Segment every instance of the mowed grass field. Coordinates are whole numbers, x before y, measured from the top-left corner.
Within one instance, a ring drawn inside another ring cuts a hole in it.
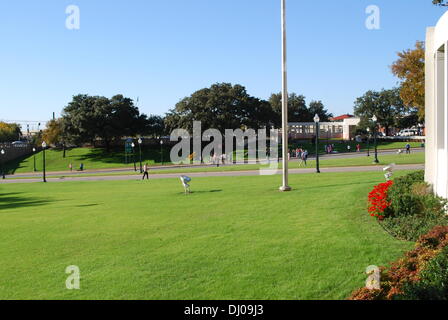
[[[280,181],[279,176],[199,178],[192,180],[192,194],[186,196],[178,179],[155,180],[147,182],[137,181],[42,183],[4,185],[0,187],[0,231],[2,242],[0,249],[0,299],[344,299],[355,289],[364,285],[366,277],[364,270],[371,265],[385,265],[412,247],[412,243],[397,241],[387,234],[366,212],[367,194],[375,184],[385,181],[381,173],[328,173],[328,174],[291,175],[292,193],[281,193],[277,191]],[[67,290],[65,268],[72,265],[79,266],[81,273],[81,290]]]

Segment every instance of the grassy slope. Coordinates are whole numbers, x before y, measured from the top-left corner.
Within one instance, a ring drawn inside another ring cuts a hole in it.
[[[126,165],[120,163],[120,159],[125,159],[119,154],[106,155],[102,150],[84,149],[79,148],[71,150],[67,154],[67,158],[63,159],[61,151],[51,150],[46,152],[47,171],[68,171],[68,164],[71,162],[76,170],[81,162],[84,163],[85,169],[89,170],[100,169],[121,168],[133,166],[130,164]],[[339,159],[336,157],[332,159],[322,159],[320,163],[322,167],[359,166],[365,166],[372,165],[373,157],[373,152],[371,157],[364,157],[349,159]],[[425,159],[424,153],[416,153],[409,155],[388,155],[379,157],[380,165],[393,163],[400,164],[411,164],[424,163]],[[216,168],[212,166],[208,168],[178,169],[167,170],[162,173],[193,172],[228,171],[256,170],[260,168],[260,165],[239,165],[237,166]],[[14,173],[27,173],[33,171],[33,157],[29,157],[19,162],[9,164],[9,172]],[[42,167],[42,155],[38,154],[36,157],[37,170],[40,171]],[[148,162],[155,166],[154,160],[146,160],[150,158],[149,154],[144,157],[144,162]],[[298,159],[291,161],[291,167],[295,168],[298,167]],[[308,167],[316,166],[314,161],[309,161]],[[139,168],[139,162],[136,167]]]
[[[0,251],[0,299],[227,299],[343,299],[354,289],[362,286],[365,280],[364,269],[371,264],[382,265],[394,260],[410,247],[410,243],[396,241],[386,234],[377,223],[366,214],[366,195],[373,185],[384,180],[379,173],[346,173],[340,174],[304,175],[290,177],[294,192],[278,193],[279,177],[200,178],[192,182],[193,194],[184,196],[178,179],[159,180],[146,183],[140,181],[15,185],[1,186],[0,209],[2,244]],[[81,291],[65,290],[65,267],[76,264],[81,270]]]
[[[116,152],[107,153],[102,149],[80,148],[68,150],[65,159],[61,150],[46,150],[46,165],[47,171],[65,171],[69,170],[69,164],[72,163],[74,171],[78,169],[82,162],[85,169],[89,170],[96,169],[121,168],[133,166],[132,157],[126,165],[124,153]],[[33,172],[34,168],[34,156],[31,156],[8,163],[7,167],[10,173],[16,173]],[[142,155],[142,161],[151,165],[160,164],[160,151],[149,150],[145,150]],[[43,160],[42,151],[36,155],[36,169],[41,172],[43,166],[42,164]],[[139,166],[139,156],[137,152],[135,158],[138,168]],[[169,153],[165,149],[164,154],[165,159],[169,159]]]

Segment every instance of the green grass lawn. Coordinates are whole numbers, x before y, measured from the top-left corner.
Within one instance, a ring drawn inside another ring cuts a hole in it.
[[[106,156],[102,161],[100,157],[93,157],[92,154],[96,154],[102,150],[80,148],[68,152],[67,158],[63,159],[61,151],[53,150],[46,151],[47,167],[47,171],[68,171],[68,164],[71,162],[76,170],[80,162],[84,163],[85,169],[89,170],[100,169],[125,168],[133,165],[119,163],[119,158],[109,157]],[[267,167],[257,164],[240,165],[219,167],[214,166],[197,168],[179,169],[175,168],[161,171],[152,171],[152,173],[180,173],[203,172],[231,171],[257,170],[261,167]],[[341,159],[336,156],[330,159],[322,158],[320,162],[322,168],[329,167],[371,166],[374,159],[372,152],[371,157],[361,157],[357,158]],[[403,154],[401,155],[379,155],[380,165],[384,165],[392,163],[401,164],[421,164],[425,162],[425,153],[414,153],[410,155]],[[33,157],[29,157],[9,164],[7,172],[16,174],[32,172],[34,164]],[[42,154],[36,155],[36,166],[38,171],[41,171],[42,165]],[[298,160],[293,159],[290,163],[291,168],[298,168],[299,164]],[[315,160],[309,160],[307,167],[315,167]],[[117,175],[129,174],[129,172],[118,172]],[[155,162],[148,161],[154,166]],[[137,162],[137,170],[140,165]],[[107,174],[111,176],[116,174]]]
[[[382,173],[317,174],[291,176],[292,193],[281,193],[276,190],[281,182],[278,176],[199,178],[192,180],[193,194],[185,196],[178,179],[155,180],[148,182],[136,181],[41,183],[4,185],[0,187],[0,232],[2,239],[0,250],[0,299],[344,299],[356,288],[363,286],[365,279],[364,271],[368,265],[384,265],[400,256],[413,245],[393,239],[366,213],[366,198],[373,185],[384,180]],[[66,266],[77,265],[81,271],[81,290],[65,290]]]
[[[212,166],[205,168],[195,168],[173,169],[169,169],[161,171],[152,171],[153,174],[176,173],[216,172],[231,171],[259,170],[261,168],[268,168],[268,165],[252,164],[247,164],[246,165],[222,166],[218,167]],[[373,163],[374,158],[373,155],[370,157],[365,157],[341,159],[336,158],[319,160],[321,168],[343,167],[366,166],[372,166],[377,164]],[[394,163],[398,165],[415,164],[425,164],[425,153],[415,153],[410,155],[384,155],[378,157],[380,162],[377,166],[382,166]],[[310,160],[307,162],[307,166],[299,166],[299,160],[292,160],[289,164],[289,169],[306,168],[314,168],[316,164],[315,160]],[[279,168],[283,167],[280,162]]]

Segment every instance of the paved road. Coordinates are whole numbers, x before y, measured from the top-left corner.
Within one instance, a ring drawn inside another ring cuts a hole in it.
[[[71,172],[67,171],[51,172],[47,172],[47,177],[57,176],[72,177],[81,177],[87,174],[91,175],[92,174],[107,175],[121,173],[129,173],[133,172],[133,167],[131,168],[119,168],[109,169],[87,170],[82,172],[76,171]],[[366,157],[365,151],[360,153],[354,152],[351,153],[345,153],[326,155],[321,155],[320,159],[348,159]],[[206,164],[204,165],[182,165],[176,166],[176,165],[157,167],[151,167],[151,171],[158,171],[158,172],[166,170],[192,168],[209,168],[213,165]],[[43,173],[39,172],[37,173],[27,173],[11,175],[7,176],[7,178],[33,178],[40,179]],[[379,156],[386,155],[392,155],[397,154],[398,149],[391,150],[385,150],[379,151]],[[421,153],[425,151],[423,148],[412,149],[414,153]],[[226,167],[233,166],[233,164],[226,165],[221,165],[221,167]],[[309,160],[312,160],[316,157],[310,156]],[[249,163],[255,163],[255,161],[249,161]],[[373,156],[373,149],[370,154]]]
[[[79,176],[59,178],[48,178],[46,181],[51,182],[82,181],[114,181],[141,180],[141,175],[132,175],[108,176],[95,176],[85,177]],[[224,177],[247,176],[254,176],[263,175],[257,169],[252,171],[241,171],[219,172],[189,173],[187,175],[193,178],[206,177]],[[340,172],[382,172],[383,167],[379,166],[365,166],[363,167],[345,167],[325,168],[321,169],[321,173]],[[40,182],[43,180],[39,179],[9,179],[1,181],[0,184],[23,183],[33,183]],[[424,164],[419,164],[417,165],[400,165],[395,167],[395,170],[419,170],[424,169]],[[178,178],[181,174],[152,174],[149,179],[163,179]],[[306,168],[304,169],[291,169],[289,174],[299,174],[314,173],[316,169],[314,168]],[[282,174],[281,170],[266,172],[263,174],[277,175]]]

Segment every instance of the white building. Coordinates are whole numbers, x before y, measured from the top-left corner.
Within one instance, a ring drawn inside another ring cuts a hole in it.
[[[435,27],[427,28],[426,51],[426,121],[427,139],[426,143],[427,147],[426,158],[426,181],[433,185],[435,192],[440,196],[448,199],[448,89],[448,56],[447,52],[448,48],[448,12],[444,14]]]
[[[352,117],[350,118],[346,118],[342,121],[326,122],[321,122],[319,126],[321,131],[319,133],[321,138],[350,140],[355,138],[355,134],[357,126],[360,122],[359,118]],[[289,123],[290,138],[295,139],[309,139],[315,136],[315,129],[316,125],[312,122],[306,122],[304,123]]]

